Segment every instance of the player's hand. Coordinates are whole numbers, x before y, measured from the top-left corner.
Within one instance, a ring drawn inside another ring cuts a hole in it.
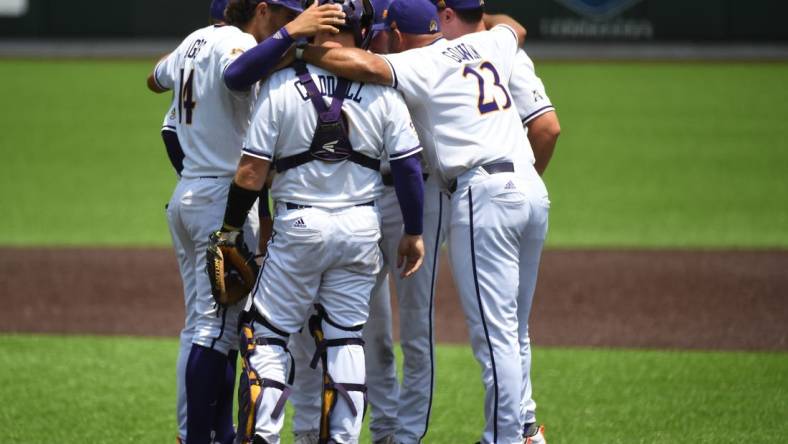
[[[402,269],[401,277],[406,278],[410,277],[417,272],[420,267],[422,266],[425,254],[425,249],[423,239],[421,235],[414,236],[405,234],[401,239],[398,250],[398,258],[397,267]]]
[[[304,37],[310,37],[322,32],[327,32],[333,34],[339,34],[338,26],[345,25],[345,15],[340,5],[334,4],[326,4],[318,7],[318,2],[312,2],[314,3],[295,19],[286,25],[285,28],[292,38],[296,39]]]

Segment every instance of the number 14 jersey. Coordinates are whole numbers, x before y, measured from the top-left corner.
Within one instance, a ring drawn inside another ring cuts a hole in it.
[[[258,85],[243,93],[229,90],[223,80],[224,71],[236,58],[257,44],[255,37],[232,26],[209,26],[193,32],[168,56],[156,66],[154,78],[160,86],[173,91],[176,111],[175,127],[185,155],[183,177],[188,178],[233,176],[238,164],[244,139],[250,124],[251,113],[257,96]]]
[[[524,150],[532,166],[533,155],[508,86],[518,48],[518,41],[515,33],[509,26],[499,25],[488,31],[470,34],[454,40],[439,39],[429,46],[384,56],[392,71],[393,86],[403,94],[410,110],[433,173],[438,173],[445,186],[459,175],[472,168],[496,162],[514,161],[513,150]]]

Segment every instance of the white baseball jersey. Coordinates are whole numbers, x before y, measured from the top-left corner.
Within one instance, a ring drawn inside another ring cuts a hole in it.
[[[508,86],[519,45],[515,32],[509,27],[501,25],[489,31],[470,34],[454,40],[441,39],[428,46],[382,57],[387,61],[392,71],[394,87],[403,93],[412,113],[433,170],[447,183],[469,169],[487,164],[512,160],[512,149],[531,149],[524,145],[525,135]]]
[[[520,114],[522,123],[526,125],[536,118],[550,111],[554,111],[554,107],[546,92],[545,86],[541,80],[536,74],[533,62],[523,49],[519,49],[515,59],[515,64],[509,86],[514,102]]]
[[[243,151],[247,155],[271,161],[299,154],[309,149],[318,121],[317,112],[292,68],[275,73],[263,86]],[[407,107],[399,94],[392,89],[377,85],[352,83],[343,105],[343,111],[349,122],[349,137],[354,150],[372,158],[380,159],[387,153],[390,160],[400,159],[416,154],[422,150]],[[333,209],[370,202],[381,196],[383,185],[380,173],[348,161],[331,163],[316,160],[277,175],[272,185],[271,194],[273,200]],[[333,74],[313,66],[308,66],[313,79],[329,105],[338,80]]]
[[[177,119],[175,126],[185,155],[183,177],[187,178],[210,177],[228,177],[234,175],[241,155],[240,151],[249,123],[257,88],[253,88],[247,92],[233,92],[224,85],[223,74],[226,67],[245,51],[258,44],[254,37],[233,26],[210,26],[197,30],[185,39],[177,49],[157,65],[154,74],[155,80],[161,87],[174,90],[177,101]]]

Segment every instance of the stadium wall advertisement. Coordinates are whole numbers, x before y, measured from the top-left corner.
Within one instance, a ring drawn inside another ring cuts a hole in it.
[[[490,11],[511,13],[528,27],[530,38],[545,40],[629,41],[788,41],[788,28],[781,19],[788,16],[788,2],[768,0],[584,0],[487,0]],[[0,36],[23,38],[78,38],[181,37],[207,21],[208,0],[136,0],[132,2],[108,2],[100,0],[0,0]]]

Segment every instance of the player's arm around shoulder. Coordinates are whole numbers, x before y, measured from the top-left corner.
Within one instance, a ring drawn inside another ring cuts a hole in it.
[[[320,67],[337,75],[357,82],[372,83],[389,86],[393,85],[393,74],[384,58],[367,51],[357,48],[328,48],[319,46],[309,45],[303,51],[301,58],[308,63]]]

